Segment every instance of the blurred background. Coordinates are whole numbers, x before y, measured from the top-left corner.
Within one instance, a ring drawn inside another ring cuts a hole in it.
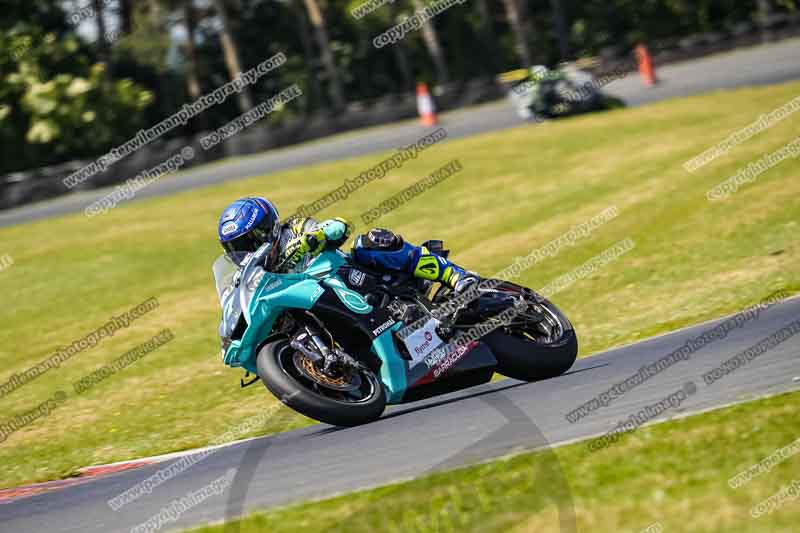
[[[5,0],[0,17],[0,209],[66,193],[60,179],[180,109],[183,104],[195,100],[280,51],[288,57],[288,63],[148,146],[133,168],[121,163],[80,186],[87,189],[119,182],[164,160],[169,140],[182,139],[175,146],[222,125],[287,86],[297,82],[304,97],[260,122],[257,127],[198,157],[192,165],[232,155],[241,155],[416,115],[415,84],[427,81],[440,109],[455,108],[503,96],[497,75],[510,70],[575,61],[599,75],[632,58],[634,46],[647,42],[658,64],[799,34],[798,0],[589,0],[471,0],[447,10],[394,45],[376,49],[372,39],[426,5],[422,0],[373,1],[349,0]]]

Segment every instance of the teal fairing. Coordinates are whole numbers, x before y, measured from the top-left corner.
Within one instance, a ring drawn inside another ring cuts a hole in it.
[[[220,333],[223,347],[222,356],[225,364],[232,367],[241,367],[257,375],[256,359],[258,347],[270,335],[278,317],[288,309],[310,310],[328,288],[337,296],[342,305],[352,312],[361,315],[367,315],[374,310],[360,294],[350,289],[335,272],[347,262],[346,255],[340,251],[327,251],[298,267],[303,271],[281,274],[267,272],[262,266],[264,257],[268,257],[270,244],[266,244],[255,253],[232,259],[224,255],[217,259],[213,268],[218,294],[223,311]],[[392,331],[402,326],[398,323],[375,338],[372,344],[372,352],[382,360],[381,376],[389,401],[400,401],[406,388],[407,365],[395,348]]]

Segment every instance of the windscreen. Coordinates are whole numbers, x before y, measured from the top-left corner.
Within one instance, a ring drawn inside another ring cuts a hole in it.
[[[213,264],[212,269],[215,281],[217,294],[221,304],[224,296],[232,285],[236,274],[240,266],[249,254],[241,252],[232,257],[226,254],[220,255]]]

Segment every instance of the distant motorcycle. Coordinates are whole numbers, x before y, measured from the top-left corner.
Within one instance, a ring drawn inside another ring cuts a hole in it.
[[[512,83],[509,92],[509,97],[519,116],[524,119],[538,121],[624,107],[622,100],[606,95],[597,82],[590,74],[580,71],[551,70],[544,66],[532,67],[529,75]]]
[[[271,244],[264,244],[257,252],[232,259],[222,254],[212,266],[223,314],[220,330],[223,362],[232,367],[240,367],[257,376],[242,387],[259,380],[279,399],[303,415],[337,426],[354,426],[378,419],[388,404],[405,403],[486,383],[495,372],[525,381],[546,379],[565,373],[575,361],[578,347],[576,334],[568,318],[554,305],[528,288],[493,279],[471,294],[472,300],[459,301],[448,288],[401,273],[374,272],[351,261],[350,256],[340,251],[327,251],[284,274],[280,265],[269,264]],[[422,245],[446,257],[441,241],[428,241]]]

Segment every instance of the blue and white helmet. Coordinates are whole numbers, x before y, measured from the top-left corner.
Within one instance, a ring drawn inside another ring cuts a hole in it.
[[[233,259],[246,253],[254,252],[264,244],[275,241],[280,234],[280,223],[278,211],[269,201],[260,197],[250,197],[237,200],[224,209],[219,221],[218,230],[219,240],[227,255]]]

